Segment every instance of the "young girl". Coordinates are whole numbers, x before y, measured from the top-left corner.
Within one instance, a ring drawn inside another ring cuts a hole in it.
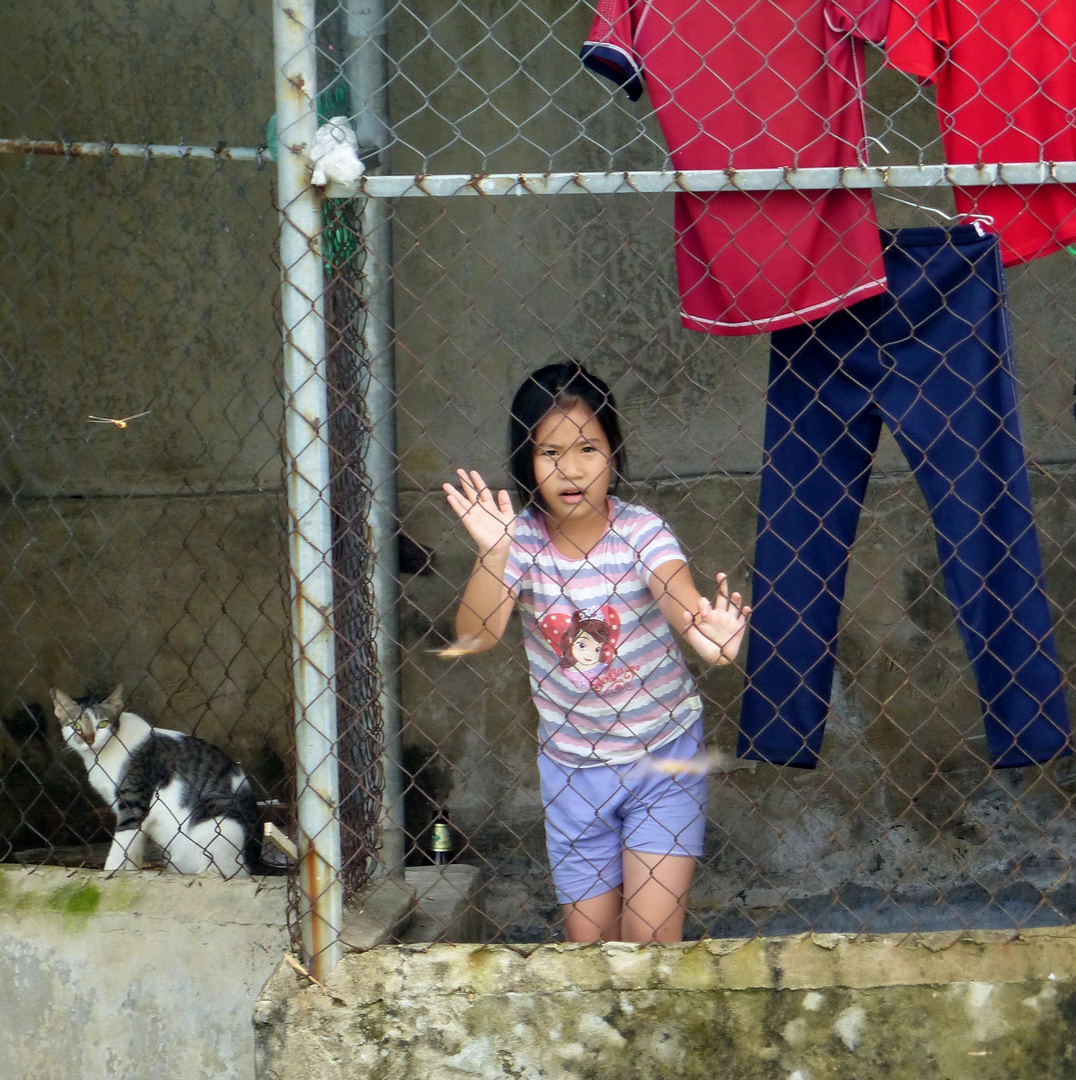
[[[516,602],[521,607],[533,698],[539,714],[539,764],[549,855],[568,940],[680,941],[695,861],[702,853],[706,798],[706,776],[677,773],[660,762],[693,758],[700,750],[702,705],[673,637],[671,626],[710,664],[727,664],[737,656],[749,611],[719,573],[717,598],[712,604],[696,590],[679,544],[665,523],[646,509],[613,497],[626,460],[614,400],[606,384],[575,363],[546,366],[528,377],[513,400],[510,421],[510,471],[524,509],[517,515],[506,490],[494,495],[477,472],[458,470],[459,486],[443,485],[449,502],[478,547],[478,556],[457,612],[456,633],[465,651],[484,651],[500,640]]]

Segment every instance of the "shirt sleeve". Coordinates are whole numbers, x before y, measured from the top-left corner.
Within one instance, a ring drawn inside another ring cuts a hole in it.
[[[530,560],[526,559],[525,551],[517,540],[513,540],[510,547],[504,575],[504,583],[510,594],[517,603],[521,598],[524,577],[526,573]]]
[[[671,561],[686,561],[682,548],[669,526],[656,515],[648,513],[643,521],[638,535],[635,540],[638,564],[643,572],[644,580],[649,583],[649,579],[660,566]]]
[[[630,100],[639,100],[643,91],[642,68],[634,48],[634,26],[645,0],[600,0],[590,33],[580,53],[585,67],[611,80],[625,90]]]
[[[824,11],[825,17],[831,28],[838,33],[849,33],[854,36],[878,45],[885,44],[890,14],[891,0],[826,0]]]
[[[911,75],[925,83],[936,82],[951,43],[951,39],[945,7],[941,0],[892,0],[886,37],[886,65]]]

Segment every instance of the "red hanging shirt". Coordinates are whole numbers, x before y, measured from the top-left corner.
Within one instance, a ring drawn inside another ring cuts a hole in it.
[[[582,54],[585,65],[623,85],[632,101],[641,96],[644,80],[676,170],[857,166],[864,160],[863,38],[881,39],[890,0],[602,0]],[[725,192],[703,195],[678,192],[675,197],[676,258],[683,325],[694,330],[725,335],[754,334],[814,320],[885,290],[880,238],[869,191],[838,189],[829,191]]]
[[[935,85],[945,154],[949,164],[982,164],[1076,161],[1076,0],[893,0],[887,34],[887,65]],[[962,188],[953,191],[959,213],[989,215],[1000,238],[1005,266],[1052,253],[1076,240],[1076,188],[1057,184]]]

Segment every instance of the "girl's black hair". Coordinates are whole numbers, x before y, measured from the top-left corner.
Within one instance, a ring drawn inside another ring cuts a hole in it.
[[[611,449],[612,480],[610,490],[615,492],[626,465],[626,456],[614,397],[606,383],[577,363],[570,362],[545,366],[528,376],[514,397],[509,420],[509,471],[522,504],[541,503],[534,468],[534,434],[541,421],[555,408],[568,408],[578,403],[588,408],[599,424]]]

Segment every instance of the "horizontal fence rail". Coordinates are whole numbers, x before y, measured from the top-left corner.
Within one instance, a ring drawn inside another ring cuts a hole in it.
[[[1076,162],[1029,162],[974,165],[896,165],[855,167],[671,171],[658,170],[469,174],[389,175],[364,177],[349,193],[382,199],[403,197],[483,195],[656,194],[680,191],[693,192],[861,189],[960,187],[1041,184],[1076,184]],[[0,154],[35,156],[243,161],[266,164],[272,160],[267,147],[198,146],[15,139],[0,139]]]

